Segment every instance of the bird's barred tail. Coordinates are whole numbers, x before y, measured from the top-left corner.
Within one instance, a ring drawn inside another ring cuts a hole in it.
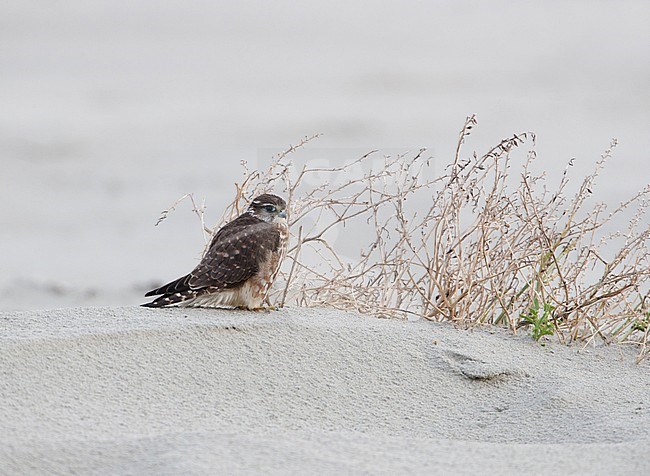
[[[192,300],[202,293],[203,290],[188,290],[184,291],[171,294],[165,294],[148,303],[143,304],[140,306],[153,308],[168,307],[181,306],[188,301]]]

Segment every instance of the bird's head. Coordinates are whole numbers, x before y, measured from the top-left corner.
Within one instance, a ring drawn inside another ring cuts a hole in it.
[[[264,194],[255,198],[250,204],[248,208],[249,213],[262,220],[269,223],[286,223],[287,214],[286,207],[286,202],[281,197],[271,194]]]

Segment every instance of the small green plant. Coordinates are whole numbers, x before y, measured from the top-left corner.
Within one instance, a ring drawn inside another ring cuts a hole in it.
[[[645,318],[641,319],[636,319],[632,325],[632,329],[635,331],[646,332],[647,329],[650,322],[650,312],[647,312]]]
[[[554,331],[554,326],[550,319],[550,318],[555,308],[556,307],[548,303],[544,303],[540,309],[540,303],[538,299],[534,298],[533,304],[529,309],[527,314],[521,314],[520,316],[526,324],[532,325],[532,336],[535,341],[539,341],[540,338],[545,335],[553,335]]]

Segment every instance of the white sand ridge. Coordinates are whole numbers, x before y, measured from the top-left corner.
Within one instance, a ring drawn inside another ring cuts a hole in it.
[[[517,337],[501,331],[463,331],[444,324],[383,320],[328,310],[286,309],[269,313],[188,309],[94,308],[0,314],[0,428],[0,465],[7,474],[62,472],[117,474],[295,473],[314,469],[322,473],[388,472],[478,474],[487,471],[502,473],[646,473],[650,468],[644,454],[650,441],[650,376],[648,364],[635,365],[633,348],[605,347],[583,351],[550,343],[544,348],[525,336]]]

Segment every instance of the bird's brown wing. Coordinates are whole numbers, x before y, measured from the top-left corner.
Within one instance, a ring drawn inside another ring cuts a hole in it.
[[[172,295],[189,291],[196,291],[209,287],[225,289],[235,287],[241,284],[259,271],[259,263],[265,259],[269,251],[275,250],[279,247],[280,234],[277,228],[249,214],[244,214],[225,225],[216,233],[211,242],[207,252],[199,264],[191,273],[151,291],[145,294],[146,297],[158,295]]]
[[[165,285],[150,291],[145,294],[145,297],[160,295],[164,295],[173,294],[186,291],[190,289],[189,282],[191,278],[191,274],[187,274],[189,275],[184,276]]]
[[[238,286],[258,272],[260,263],[267,259],[269,253],[278,249],[280,242],[280,233],[277,227],[261,220],[249,214],[245,214],[240,216],[220,229],[211,242],[207,252],[197,267],[190,273],[188,283],[190,289],[194,290],[209,287],[213,287],[226,289]]]

